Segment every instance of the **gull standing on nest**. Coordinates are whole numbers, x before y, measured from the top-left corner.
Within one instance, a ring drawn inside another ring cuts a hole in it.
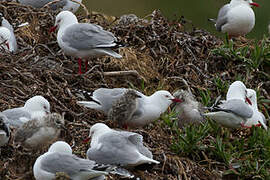
[[[74,56],[74,57],[78,58],[79,74],[82,74],[81,68],[82,58],[94,57],[98,57],[102,56],[107,55],[111,56],[115,58],[122,58],[122,56],[112,50],[121,46],[114,35],[110,32],[106,31],[100,26],[94,24],[84,23],[78,23],[77,17],[73,13],[69,11],[61,11],[56,17],[55,24],[50,30],[50,32],[54,31],[58,28],[57,39],[58,44],[66,55]],[[87,71],[87,61],[85,61],[85,68]]]
[[[3,111],[2,113],[6,116],[8,120],[7,123],[9,126],[13,126],[14,128],[18,128],[24,124],[26,122],[34,118],[40,118],[50,113],[50,105],[48,101],[44,97],[40,96],[34,96],[26,101],[24,106],[23,107],[8,109]]]
[[[228,4],[224,5],[219,11],[218,16],[216,20],[210,19],[210,20],[215,22],[215,26],[217,30],[222,32],[224,33],[228,33],[230,39],[232,37],[243,36],[250,32],[253,28],[255,24],[255,16],[254,12],[250,6],[254,6],[258,7],[259,5],[251,0],[231,0]]]
[[[111,116],[116,114],[116,117],[110,117],[117,121],[121,124],[125,126],[132,127],[141,127],[146,125],[150,123],[159,118],[161,114],[165,112],[171,104],[173,102],[181,102],[181,100],[173,97],[170,92],[165,90],[161,90],[157,91],[150,96],[147,96],[136,90],[132,90],[132,94],[132,99],[128,100],[126,96],[130,94],[125,93],[131,89],[121,88],[115,88],[111,89],[105,88],[99,88],[92,93],[94,94],[90,94],[90,101],[78,101],[77,104],[82,105],[89,108],[98,110],[102,111],[107,115]],[[118,112],[122,110],[127,111],[117,115],[116,111]],[[82,92],[87,95],[85,96],[89,96],[89,93],[84,91]],[[127,102],[130,106],[125,105]],[[127,112],[131,113],[129,116]],[[133,94],[136,93],[136,95]]]
[[[40,119],[36,118],[33,119],[23,124],[23,126],[19,128],[16,132],[14,140],[15,143],[19,143],[23,146],[27,148],[33,149],[37,149],[41,147],[43,147],[49,144],[58,138],[60,134],[62,128],[64,128],[65,130],[64,123],[64,119],[60,114],[56,113],[52,113],[47,115]]]
[[[253,111],[250,105],[252,104],[250,100],[247,96],[247,90],[245,85],[240,81],[235,81],[235,82],[231,84],[226,95],[226,100],[221,102],[222,103],[218,105],[213,107],[214,112],[205,113],[204,116],[210,117],[218,123],[226,127],[233,128],[246,127],[243,125],[247,122],[248,118],[251,118],[253,114]]]
[[[254,125],[255,126],[260,126],[262,125],[264,129],[268,130],[267,129],[266,123],[266,119],[265,117],[258,109],[257,102],[257,98],[256,91],[252,89],[247,89],[247,96],[251,101],[251,106],[253,110],[253,116],[250,118],[249,118],[245,124],[246,127],[250,127]]]

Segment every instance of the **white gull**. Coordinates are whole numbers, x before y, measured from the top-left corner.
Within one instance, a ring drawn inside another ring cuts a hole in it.
[[[99,170],[99,166],[93,161],[87,159],[83,159],[76,156],[72,154],[72,150],[69,144],[62,141],[58,141],[51,145],[48,151],[44,154],[38,157],[34,165],[33,170],[34,175],[35,179],[40,180],[51,180],[55,179],[57,173],[62,172],[69,176],[73,180],[87,180],[104,175],[108,174],[107,172]]]
[[[246,35],[248,33],[252,30],[255,24],[255,15],[253,10],[252,10],[251,6],[256,6],[256,7],[260,6],[256,3],[252,2],[252,0],[231,0],[229,4],[224,5],[219,11],[218,16],[216,20],[214,20],[216,24],[215,25],[217,30],[222,32],[224,33],[228,33],[229,37],[234,37]]]
[[[255,126],[257,126],[262,125],[267,131],[266,121],[265,117],[258,109],[257,102],[257,98],[256,91],[252,89],[247,89],[247,96],[250,100],[252,104],[251,106],[253,110],[253,116],[250,118],[248,118],[246,124],[245,122],[245,126],[250,127],[254,125]]]
[[[214,120],[218,123],[226,127],[235,128],[243,127],[248,118],[251,118],[253,114],[253,110],[249,104],[250,100],[247,101],[247,90],[245,85],[240,81],[235,81],[235,82],[231,84],[229,88],[226,96],[226,100],[221,102],[222,103],[213,108],[215,112],[213,112],[205,113],[204,116],[208,116]]]
[[[0,12],[0,16],[1,26],[7,28],[10,32],[10,37],[8,41],[8,46],[10,47],[7,49],[11,52],[15,53],[18,49],[16,38],[14,32],[14,30],[11,24],[5,19],[1,13]]]
[[[144,126],[159,118],[161,114],[165,112],[171,104],[173,102],[181,102],[181,100],[173,97],[170,92],[164,90],[160,90],[149,96],[147,96],[136,90],[137,95],[141,97],[133,100],[137,101],[134,106],[126,107],[125,111],[129,111],[131,113],[127,120],[126,118],[127,116],[117,120],[118,121],[122,121],[122,124],[132,127],[137,127]],[[112,108],[117,101],[130,89],[122,88],[115,88],[111,89],[105,88],[96,89],[90,97],[92,101],[78,101],[77,103],[86,107],[102,111],[107,115],[108,115],[110,111],[113,111]],[[87,95],[87,91],[83,93]],[[133,109],[127,109],[129,108],[135,108]],[[118,118],[121,118],[120,114]],[[116,106],[117,108],[117,103]]]
[[[103,30],[102,27],[94,24],[84,23],[78,23],[77,17],[73,13],[69,11],[61,11],[56,17],[54,28],[53,26],[50,31],[54,31],[59,28],[57,35],[57,40],[58,44],[67,56],[68,55],[73,56],[78,58],[79,74],[81,74],[81,66],[82,58],[93,57],[98,57],[102,56],[107,55],[117,58],[122,58],[122,56],[112,50],[119,47],[119,43],[118,43],[116,38],[111,32]],[[87,70],[87,60],[85,65]]]
[[[133,167],[138,165],[152,163],[159,164],[159,161],[153,160],[153,156],[151,152],[143,144],[143,137],[136,133],[125,131],[117,131],[110,128],[106,125],[102,123],[97,123],[90,128],[89,138],[91,136],[91,146],[87,152],[87,157],[91,160],[93,160],[101,164],[105,164],[118,165],[127,167],[129,166]]]
[[[14,126],[12,127],[17,128],[23,125],[23,123],[24,123],[34,118],[37,118],[42,117],[49,113],[50,113],[50,105],[49,103],[44,97],[40,96],[34,96],[26,101],[24,106],[22,107],[14,108],[5,110],[2,112],[7,118],[8,119],[7,124],[9,124],[9,126]]]

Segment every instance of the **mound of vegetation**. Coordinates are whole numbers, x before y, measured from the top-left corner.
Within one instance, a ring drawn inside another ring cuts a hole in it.
[[[8,21],[17,25],[26,22],[30,25],[14,29],[20,50],[15,54],[1,53],[0,60],[0,111],[10,108],[22,106],[26,100],[35,95],[42,95],[51,103],[51,112],[65,113],[66,126],[68,131],[62,133],[62,139],[69,143],[74,145],[73,150],[76,155],[84,157],[89,145],[81,141],[88,136],[90,126],[98,122],[106,122],[106,118],[102,113],[82,107],[75,103],[80,98],[76,96],[76,90],[80,89],[89,91],[102,87],[132,87],[146,94],[151,94],[158,89],[165,89],[172,92],[178,89],[190,88],[193,94],[206,106],[211,105],[219,93],[224,97],[230,83],[236,80],[242,80],[248,88],[256,89],[258,93],[258,100],[259,108],[269,119],[270,79],[270,41],[266,38],[260,41],[240,39],[233,41],[227,40],[223,41],[203,30],[194,27],[190,30],[185,30],[186,22],[183,17],[169,22],[159,11],[155,11],[144,19],[140,19],[133,15],[127,15],[120,18],[110,17],[97,13],[93,13],[88,16],[79,15],[79,21],[89,22],[101,25],[105,29],[114,33],[127,46],[118,50],[124,59],[115,59],[111,57],[93,58],[88,61],[90,69],[83,75],[77,74],[77,65],[74,59],[63,55],[56,41],[56,34],[49,34],[49,28],[54,25],[54,19],[57,13],[46,8],[40,9],[35,9],[13,3],[0,3],[0,10]],[[206,124],[196,127],[188,126],[181,130],[175,126],[175,113],[171,111],[166,113],[154,123],[142,129],[133,130],[144,136],[144,141],[154,154],[154,158],[162,163],[152,167],[130,170],[141,179],[204,179],[239,178],[243,179],[254,178],[264,179],[270,176],[270,133],[260,128],[254,128],[246,130],[231,130],[224,128],[209,120]],[[1,147],[0,164],[0,179],[33,179],[32,168],[36,158],[47,150],[47,146],[39,153],[28,152],[21,148],[17,148],[10,142],[7,146]],[[108,179],[118,179],[119,177],[109,176]]]

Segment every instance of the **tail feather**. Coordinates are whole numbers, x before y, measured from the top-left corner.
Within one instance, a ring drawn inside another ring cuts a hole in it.
[[[264,128],[266,131],[268,129],[266,125],[263,121],[260,121],[261,124]]]
[[[208,18],[208,21],[215,23],[216,23],[216,19]]]
[[[96,101],[77,101],[78,106],[79,105],[82,105],[88,108],[95,109],[101,109],[102,107],[99,102],[98,104]]]

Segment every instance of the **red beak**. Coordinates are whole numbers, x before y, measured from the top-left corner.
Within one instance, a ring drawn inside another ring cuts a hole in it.
[[[251,105],[252,105],[252,103],[249,98],[246,97],[246,102]]]
[[[183,100],[175,98],[173,99],[169,99],[172,100],[174,102],[179,103],[183,102],[181,101]]]
[[[254,3],[250,3],[251,6],[254,6],[259,7],[259,4],[252,2]]]
[[[91,138],[89,137],[88,137],[82,141],[84,142],[82,143],[88,143],[89,142]]]
[[[50,33],[54,32],[57,28],[57,26],[54,26],[50,28],[49,33]]]

